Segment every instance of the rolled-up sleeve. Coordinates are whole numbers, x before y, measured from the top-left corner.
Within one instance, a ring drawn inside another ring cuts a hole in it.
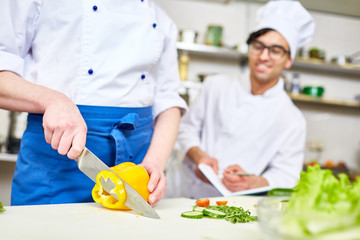
[[[183,115],[187,109],[187,105],[185,102],[180,96],[178,92],[180,82],[178,66],[177,55],[176,43],[177,35],[177,29],[174,23],[172,22],[166,30],[164,47],[163,50],[158,67],[154,101],[153,102],[153,113],[154,117],[167,109],[174,107],[179,107]],[[165,18],[159,22],[169,22],[170,18],[164,17]]]
[[[24,59],[31,46],[31,42],[34,36],[35,25],[39,15],[41,3],[41,1],[32,1],[10,0],[0,0],[0,20],[1,24],[0,33],[0,71],[5,70],[14,72],[21,76],[23,75],[24,67]]]

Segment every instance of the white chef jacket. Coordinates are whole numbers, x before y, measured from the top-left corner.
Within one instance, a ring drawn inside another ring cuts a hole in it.
[[[176,46],[177,28],[171,20],[159,7],[149,0],[105,0],[101,1],[81,0],[0,0],[0,70],[9,70],[14,72],[31,82],[45,86],[63,93],[77,104],[86,105],[129,107],[143,107],[153,105],[153,115],[157,116],[160,112],[174,106],[186,109],[186,104],[179,96],[177,91],[179,82]]]
[[[279,80],[277,84],[262,95],[252,95],[249,77],[243,79],[222,75],[216,75],[208,78],[205,82],[201,92],[191,109],[182,119],[178,141],[186,153],[192,146],[197,146],[219,161],[220,172],[224,171],[229,165],[238,164],[247,172],[263,176],[269,183],[271,187],[294,187],[299,179],[303,163],[306,132],[306,123],[302,114],[283,90],[283,79]],[[194,198],[218,196],[219,194],[212,185],[203,182],[197,178],[193,172],[195,166],[187,157],[183,162],[188,170],[187,177],[182,184],[187,190],[187,195]]]

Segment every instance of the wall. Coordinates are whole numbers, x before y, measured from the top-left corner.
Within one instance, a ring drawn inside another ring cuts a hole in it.
[[[228,4],[198,1],[170,0],[155,0],[177,24],[179,30],[190,28],[199,32],[199,43],[203,43],[208,24],[221,24],[224,29],[223,40],[226,46],[243,45],[249,33],[254,26],[255,13],[261,4],[242,2],[232,2]],[[323,145],[323,150],[320,155],[321,163],[327,160],[344,161],[354,170],[360,171],[360,109],[347,109],[336,107],[323,106],[321,107],[309,104],[297,104],[304,114],[308,124],[308,144],[315,142]],[[359,44],[360,40],[360,19],[352,17],[315,12],[310,12],[316,23],[316,30],[312,40],[305,48],[307,50],[314,46],[325,50],[327,62],[333,57],[341,54],[350,55],[360,50]],[[299,71],[301,85],[320,84],[325,87],[324,97],[345,100],[354,100],[355,96],[360,94],[360,79],[356,77],[347,77],[325,73],[315,73]],[[196,57],[192,57],[189,69],[189,80],[198,80],[197,73],[217,73],[239,74],[240,70],[237,63]],[[314,153],[307,149],[306,160],[312,159]],[[287,71],[286,75],[291,79],[292,71]]]
[[[9,112],[5,110],[1,109],[0,110],[0,146],[5,141],[8,134],[8,131],[10,119]]]
[[[15,163],[13,162],[0,161],[0,200],[5,206],[10,204],[11,183],[13,175],[15,168]],[[10,121],[9,112],[4,110],[0,109],[0,146],[4,143],[8,134],[9,123]],[[0,147],[2,151],[5,151],[4,147]]]
[[[10,205],[11,181],[12,183],[13,174],[15,169],[15,165],[17,165],[13,162],[8,162],[0,161],[0,201],[6,206]]]

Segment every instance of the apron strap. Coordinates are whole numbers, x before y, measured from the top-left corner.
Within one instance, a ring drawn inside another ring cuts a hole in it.
[[[129,145],[126,140],[124,133],[131,131],[136,129],[136,125],[138,121],[139,117],[139,114],[135,113],[128,113],[118,121],[114,123],[110,133],[106,133],[93,131],[89,131],[88,134],[96,135],[99,136],[103,136],[111,138],[115,142],[116,154],[115,165],[117,165],[122,162],[124,162],[123,159],[131,159],[133,158],[133,154],[131,149]],[[124,150],[126,151],[121,151],[122,148],[126,149]]]

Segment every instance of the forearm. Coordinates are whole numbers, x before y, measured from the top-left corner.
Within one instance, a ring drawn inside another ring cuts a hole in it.
[[[203,157],[208,157],[208,155],[198,147],[196,146],[194,147],[192,147],[187,151],[186,156],[192,161],[196,164],[199,164],[201,159],[205,158]]]
[[[195,171],[195,173],[202,181],[207,182],[208,182],[207,178],[201,173],[199,168],[198,165],[201,164],[205,164],[213,168],[214,171],[217,175],[219,172],[219,168],[218,161],[216,158],[210,157],[207,153],[203,151],[198,147],[194,146],[196,147],[191,147],[187,152],[187,157],[196,164]]]
[[[54,90],[28,82],[12,72],[4,71],[0,71],[0,107],[8,110],[35,113],[44,113],[43,122],[44,134],[46,142],[50,144],[52,148],[56,150],[62,155],[66,155],[71,159],[76,159],[80,154],[85,145],[86,139],[87,126],[76,105],[67,97],[63,94]],[[58,117],[59,113],[63,114],[61,118]]]
[[[146,155],[144,159],[143,164],[150,162],[156,166],[163,171],[171,154],[177,137],[180,120],[180,108],[170,108],[161,113],[156,119],[154,126],[154,130],[152,140]]]
[[[25,80],[14,73],[9,71],[0,71],[0,108],[1,108],[13,111],[29,112],[34,113],[44,113],[47,106],[55,101],[64,100],[69,101],[69,99],[64,95],[58,92],[42,86],[31,83]]]

